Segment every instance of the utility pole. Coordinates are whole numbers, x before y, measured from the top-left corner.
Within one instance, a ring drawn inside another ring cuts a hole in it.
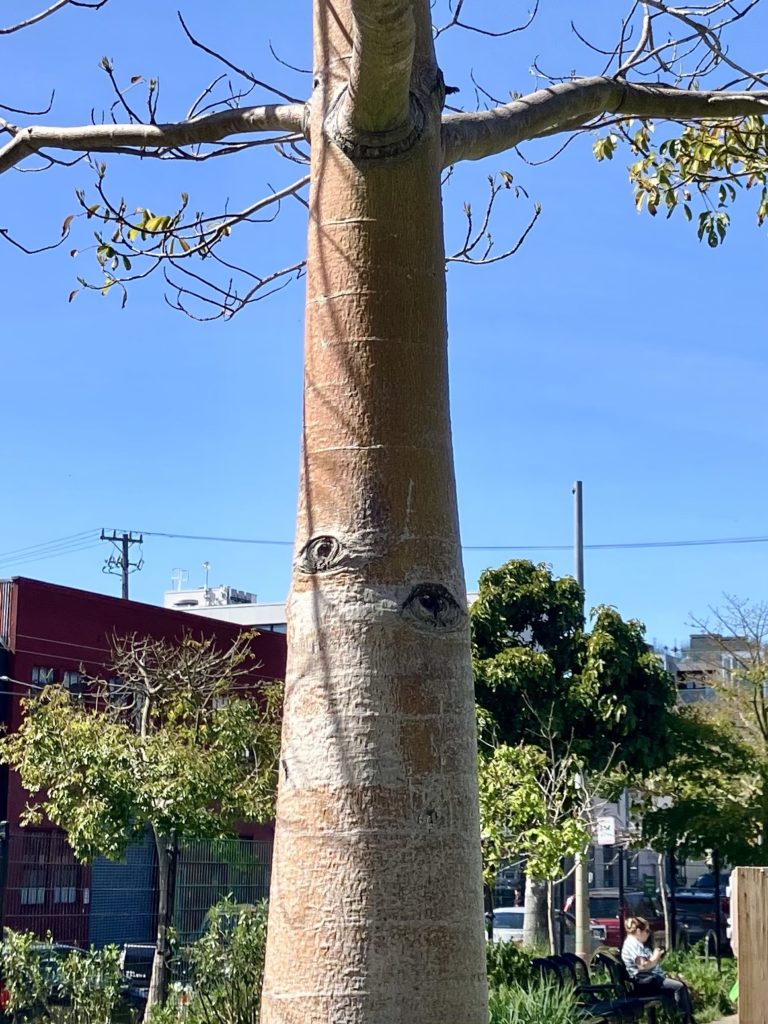
[[[129,596],[129,589],[128,576],[133,571],[140,571],[144,563],[141,557],[135,563],[130,560],[130,549],[134,544],[143,544],[143,535],[125,532],[121,533],[114,530],[108,535],[103,528],[99,539],[112,543],[118,552],[117,556],[113,554],[106,559],[102,571],[106,573],[120,575],[122,579],[122,598],[127,600]]]
[[[575,911],[575,952],[588,963],[591,951],[591,938],[589,904],[588,852],[576,855],[574,877]],[[573,486],[574,566],[574,576],[582,591],[584,586],[584,559],[582,481],[576,481]]]

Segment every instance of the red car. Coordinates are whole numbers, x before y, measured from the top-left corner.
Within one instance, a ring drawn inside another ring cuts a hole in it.
[[[592,921],[606,928],[606,945],[617,947],[621,946],[621,936],[619,920],[619,897],[618,888],[590,889],[589,900],[589,914]],[[648,920],[653,938],[663,940],[665,926],[662,908],[656,897],[647,896],[642,890],[625,890],[623,911],[621,916],[625,919],[630,916],[640,916]],[[574,910],[575,896],[570,896],[566,901],[563,909],[572,914]]]

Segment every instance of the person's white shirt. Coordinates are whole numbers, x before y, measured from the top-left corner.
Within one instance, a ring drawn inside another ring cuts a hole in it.
[[[649,971],[640,971],[637,960],[642,959],[649,960],[652,956],[652,951],[633,935],[629,935],[625,940],[621,952],[622,960],[631,978],[636,978],[639,973],[646,975],[651,974],[661,977],[665,976],[658,964]]]

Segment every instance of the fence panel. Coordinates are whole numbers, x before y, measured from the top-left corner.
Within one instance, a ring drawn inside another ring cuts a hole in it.
[[[78,946],[154,942],[157,923],[157,872],[155,848],[151,836],[130,846],[121,862],[98,858],[89,866],[77,861],[62,832],[48,830],[26,829],[12,832],[7,838],[3,925],[18,931],[31,931],[43,938],[50,932],[54,941]],[[268,896],[272,849],[271,842],[236,839],[187,841],[180,844],[176,863],[173,923],[183,944],[192,941],[202,928],[209,908],[228,895],[238,904],[253,904]]]

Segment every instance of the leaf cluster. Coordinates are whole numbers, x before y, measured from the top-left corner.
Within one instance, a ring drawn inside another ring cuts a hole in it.
[[[589,832],[583,816],[577,811],[583,794],[578,784],[580,764],[574,757],[566,757],[552,765],[543,749],[530,745],[499,745],[488,756],[479,758],[479,797],[483,836],[484,865],[487,881],[492,881],[498,866],[515,852],[524,851],[527,859],[526,872],[533,878],[554,880],[560,876],[563,858],[584,850],[589,843]]]
[[[583,592],[573,578],[554,578],[550,566],[515,560],[481,574],[478,597],[471,609],[474,676],[478,703],[493,715],[500,740],[508,744],[527,743],[542,744],[543,723],[561,751],[569,750],[583,761],[586,770],[602,772],[614,754],[633,773],[661,765],[669,754],[668,724],[676,697],[675,685],[646,644],[642,623],[623,620],[615,609],[603,606],[592,611],[589,631],[583,618]]]
[[[611,160],[623,137],[636,159],[629,167],[630,181],[634,189],[637,212],[645,209],[653,216],[663,209],[669,219],[678,209],[687,221],[695,221],[698,239],[715,249],[725,240],[730,223],[730,210],[740,191],[755,190],[757,223],[761,227],[768,214],[768,126],[762,117],[753,115],[735,119],[701,122],[685,125],[679,135],[654,142],[654,123],[645,120],[636,128],[630,123],[595,140],[592,149],[598,161]]]

